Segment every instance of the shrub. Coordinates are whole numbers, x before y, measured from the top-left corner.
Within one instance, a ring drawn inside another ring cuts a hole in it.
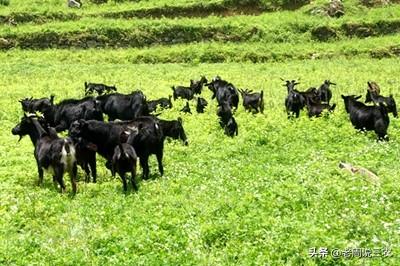
[[[0,0],[0,5],[8,6],[10,4],[10,0]]]

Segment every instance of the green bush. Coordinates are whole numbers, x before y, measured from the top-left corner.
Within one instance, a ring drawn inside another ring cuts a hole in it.
[[[10,4],[10,0],[0,0],[0,5],[8,6]]]

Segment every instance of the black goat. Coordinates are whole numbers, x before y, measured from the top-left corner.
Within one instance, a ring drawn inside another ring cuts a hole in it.
[[[186,104],[180,111],[180,112],[192,114],[189,104],[189,102],[186,102]]]
[[[55,127],[56,131],[59,132],[69,128],[69,125],[74,121],[80,119],[93,119],[103,121],[103,116],[100,107],[94,97],[86,97],[82,99],[66,99],[55,105],[53,104],[54,96],[53,94],[50,98],[32,99],[28,99],[20,100],[24,111],[32,113],[39,112],[43,114],[46,121],[48,125]]]
[[[85,182],[90,182],[90,176],[91,174],[93,179],[93,183],[97,183],[96,155],[97,147],[97,146],[92,143],[90,143],[85,140],[81,138],[76,138],[78,139],[73,139],[73,140],[75,147],[77,164],[82,168],[86,175],[85,178]]]
[[[288,94],[285,100],[285,104],[286,110],[288,117],[289,118],[293,116],[293,113],[298,119],[300,112],[300,110],[304,108],[306,101],[303,95],[301,95],[298,91],[294,89],[295,86],[299,84],[299,83],[294,80],[291,81],[287,80],[286,82],[283,86],[287,87]]]
[[[236,121],[233,116],[231,117],[230,117],[227,123],[224,127],[224,130],[225,134],[231,137],[233,137],[235,134],[237,137],[238,133],[238,126],[236,122]]]
[[[351,122],[354,127],[359,130],[365,131],[374,130],[377,135],[379,140],[389,140],[387,133],[387,129],[389,125],[390,120],[389,119],[388,113],[385,107],[381,102],[379,106],[367,106],[361,102],[355,101],[362,97],[353,95],[347,96],[342,95],[347,113],[349,113]]]
[[[336,104],[334,104],[331,106],[328,104],[321,103],[317,101],[318,102],[313,101],[312,99],[306,98],[308,112],[308,116],[311,117],[315,116],[316,117],[322,116],[321,115],[324,110],[330,111],[328,112],[333,112],[336,106]]]
[[[303,96],[306,101],[309,100],[310,100],[315,103],[320,103],[321,101],[320,96],[318,91],[315,87],[311,87],[305,91],[298,91],[298,93],[299,93]]]
[[[75,156],[75,149],[72,140],[68,138],[59,138],[54,131],[50,134],[41,126],[36,117],[33,117],[24,115],[19,124],[12,129],[12,135],[19,135],[21,140],[24,135],[29,135],[34,146],[34,156],[37,163],[39,179],[39,185],[43,184],[43,169],[52,172],[53,176],[53,182],[56,183],[57,181],[61,188],[61,192],[64,192],[66,188],[64,183],[63,176],[65,172],[68,172],[71,180],[73,193],[76,193],[77,189],[76,179],[77,171],[77,164]]]
[[[112,172],[114,177],[117,172],[122,180],[123,184],[123,188],[126,193],[127,190],[126,173],[131,173],[131,182],[134,190],[139,190],[135,180],[136,174],[137,157],[136,153],[134,149],[130,144],[126,143],[120,143],[115,147],[114,152],[112,159]]]
[[[229,104],[231,108],[233,108],[237,109],[239,101],[239,94],[237,90],[234,85],[224,80],[223,80],[218,76],[217,76],[210,82],[211,83],[205,84],[213,94],[211,99],[212,99],[216,98],[219,106],[223,103],[221,102],[227,101]]]
[[[243,105],[245,109],[246,110],[250,112],[253,110],[256,113],[260,112],[263,113],[264,109],[263,90],[259,93],[252,93],[252,90],[242,89],[241,91],[239,88],[239,92],[240,92],[243,99]]]
[[[151,154],[155,154],[157,158],[160,174],[163,175],[163,166],[162,162],[164,145],[163,143],[164,139],[162,131],[158,122],[152,117],[140,117],[130,121],[114,122],[107,123],[99,121],[91,120],[86,121],[84,120],[75,121],[71,126],[69,130],[69,135],[74,138],[78,138],[80,137],[97,146],[97,152],[107,160],[106,166],[110,169],[115,146],[126,142],[132,145],[140,159],[140,164],[143,170],[143,178],[147,179],[149,175],[148,159]]]
[[[368,90],[367,93],[367,97],[365,98],[369,99],[368,98],[372,100],[375,106],[376,105],[383,104],[387,109],[388,113],[393,113],[393,116],[397,118],[398,116],[397,110],[397,106],[394,97],[393,99],[393,95],[391,95],[388,97],[382,96],[375,93]]]
[[[330,85],[336,85],[336,84],[328,80],[325,80],[323,84],[320,86],[318,90],[318,94],[322,102],[326,102],[328,105],[332,97],[332,92],[330,89]]]
[[[204,98],[199,97],[197,98],[197,102],[196,109],[197,113],[204,113],[204,111],[205,107],[209,104],[208,103]]]
[[[183,129],[183,124],[182,120],[179,116],[177,120],[171,120],[171,121],[159,119],[157,121],[159,122],[164,138],[166,137],[170,137],[174,139],[180,139],[183,143],[184,145],[188,145],[188,143],[184,128]]]
[[[130,120],[142,116],[148,115],[149,111],[146,99],[142,91],[135,91],[128,95],[126,95],[117,93],[113,94],[103,95],[96,98],[100,103],[103,113],[107,114],[110,122],[116,119],[125,120]]]
[[[148,106],[149,113],[156,111],[158,105],[159,106],[165,109],[172,108],[172,104],[171,100],[172,96],[171,95],[167,98],[161,98],[156,100],[152,100],[147,102]]]
[[[55,95],[52,95],[48,98],[41,98],[39,99],[27,98],[19,100],[22,106],[23,111],[26,112],[31,113],[40,112],[43,114],[53,110],[49,110],[53,104]]]
[[[206,77],[204,76],[203,75],[199,81],[196,81],[190,80],[190,87],[194,94],[201,94],[202,90],[204,84],[208,83],[208,81]]]
[[[173,96],[174,100],[180,98],[188,100],[192,100],[194,96],[194,93],[191,87],[177,86],[173,86],[171,87],[173,91]]]
[[[232,111],[230,105],[228,101],[223,101],[219,106],[217,112],[218,117],[219,115],[220,121],[220,126],[224,129],[224,133],[232,138],[235,134],[238,135],[238,126],[233,116]]]

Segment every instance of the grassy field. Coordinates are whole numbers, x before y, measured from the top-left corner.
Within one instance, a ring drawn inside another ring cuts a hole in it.
[[[164,6],[167,2],[163,0],[86,5],[82,10],[68,10],[57,1],[37,2],[32,6],[26,1],[11,1],[11,5],[0,11],[1,16],[16,12],[72,12],[84,17],[77,20],[20,23],[16,26],[0,25],[0,39],[20,36],[18,48],[8,48],[0,52],[0,118],[2,125],[0,132],[0,265],[316,265],[398,265],[400,258],[400,196],[399,191],[400,121],[390,116],[389,142],[377,142],[374,133],[361,134],[352,128],[340,94],[365,95],[368,80],[375,80],[381,87],[382,93],[400,100],[399,81],[398,45],[399,35],[395,31],[366,37],[342,35],[344,24],[380,25],[380,29],[396,20],[399,9],[397,5],[367,9],[355,1],[345,1],[348,15],[338,20],[307,15],[309,9],[325,2],[315,1],[294,11],[283,11],[251,16],[143,19],[102,19],[88,14]],[[211,100],[211,92],[205,89],[202,96],[210,102],[205,114],[184,115],[178,112],[186,103],[181,100],[175,101],[173,109],[162,112],[161,117],[167,119],[182,118],[190,146],[166,140],[164,162],[166,175],[159,177],[154,157],[150,161],[152,180],[140,182],[138,193],[123,194],[121,181],[112,178],[104,166],[104,160],[98,156],[98,184],[83,183],[83,171],[79,170],[78,193],[73,197],[67,177],[67,193],[61,194],[52,186],[51,176],[45,175],[44,187],[37,187],[37,172],[31,140],[27,136],[20,141],[10,133],[23,114],[18,100],[27,97],[44,97],[54,93],[56,103],[66,98],[79,98],[84,96],[83,82],[88,81],[115,84],[122,93],[141,88],[149,100],[169,96],[172,85],[185,85],[192,79],[199,79],[202,74],[210,78],[219,75],[238,87],[264,91],[266,113],[254,115],[245,112],[241,104],[235,115],[239,128],[239,135],[233,139],[225,136],[218,123],[216,102]],[[102,48],[82,49],[69,44],[60,49],[29,49],[26,38],[40,32],[66,33],[76,31],[78,35],[90,29],[96,34],[117,28],[124,34],[129,31],[163,32],[167,38],[175,38],[173,28],[180,30],[185,27],[198,29],[206,33],[212,28],[229,29],[239,37],[254,26],[262,30],[255,38],[199,40],[188,39],[178,45],[156,40],[153,45],[137,40],[144,48]],[[286,88],[282,86],[281,78],[301,80],[300,90],[319,85],[327,78],[338,84],[333,89],[333,101],[338,106],[332,115],[310,120],[304,112],[298,120],[288,120],[284,108]],[[391,256],[369,258],[311,258],[308,252],[312,247],[344,250],[354,248],[375,249],[390,248]],[[319,26],[321,21],[338,32],[338,37],[322,43],[311,38],[310,28]],[[368,168],[379,176],[378,184],[361,175],[352,175],[338,167],[341,161]],[[188,6],[200,2],[181,0],[176,5]]]

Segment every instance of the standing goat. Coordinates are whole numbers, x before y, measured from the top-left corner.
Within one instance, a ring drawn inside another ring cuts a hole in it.
[[[239,89],[239,93],[240,92],[243,99],[243,105],[245,109],[246,110],[251,112],[253,108],[255,113],[261,112],[262,114],[264,110],[263,91],[259,93],[253,93],[252,90],[244,89]]]
[[[112,172],[114,177],[117,172],[122,180],[123,184],[123,188],[126,193],[127,190],[126,173],[131,173],[131,182],[133,187],[137,192],[138,188],[135,179],[136,173],[137,157],[136,153],[134,149],[130,144],[126,143],[120,143],[115,147],[114,152],[112,159]]]
[[[77,170],[77,164],[75,156],[75,149],[71,139],[69,138],[59,138],[54,130],[46,131],[40,124],[36,117],[24,115],[19,124],[12,129],[12,135],[19,135],[21,140],[24,135],[29,135],[34,146],[34,155],[37,163],[39,179],[39,185],[43,184],[43,170],[45,169],[53,174],[53,181],[55,185],[57,181],[61,188],[61,192],[65,192],[65,186],[63,178],[64,173],[68,171],[71,181],[73,193],[75,194],[77,190],[76,180]]]

